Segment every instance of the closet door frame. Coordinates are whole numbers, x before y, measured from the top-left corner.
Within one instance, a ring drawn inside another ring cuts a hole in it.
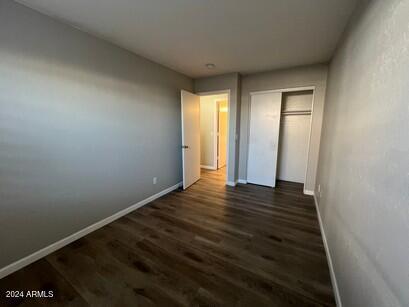
[[[307,179],[307,175],[310,167],[309,162],[310,150],[311,140],[312,126],[314,115],[315,90],[317,88],[314,86],[307,86],[303,87],[298,87],[278,89],[259,91],[253,91],[249,93],[250,99],[252,95],[268,93],[275,93],[279,92],[283,94],[287,92],[292,92],[312,90],[313,92],[310,124],[308,142],[307,166],[304,176],[304,185]],[[250,119],[251,121],[250,112],[250,107],[251,103],[249,103],[248,121],[247,134],[247,138],[249,141],[250,131]],[[246,169],[248,165],[249,153],[249,142],[247,142],[247,154]],[[311,194],[306,191],[304,187],[304,194]],[[246,176],[247,178],[247,173]]]

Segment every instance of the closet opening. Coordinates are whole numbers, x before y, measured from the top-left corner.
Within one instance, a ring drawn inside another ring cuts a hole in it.
[[[292,189],[302,190],[306,194],[310,194],[305,188],[308,173],[311,127],[313,114],[314,92],[314,87],[263,91],[250,93],[249,124],[249,130],[247,164],[247,174],[246,183],[261,185],[275,188],[277,184],[282,183]]]
[[[302,184],[305,184],[308,161],[308,157],[311,121],[312,117],[313,95],[313,90],[304,90],[306,91],[284,92],[282,98],[282,105],[281,109],[278,153],[277,166],[277,180]]]

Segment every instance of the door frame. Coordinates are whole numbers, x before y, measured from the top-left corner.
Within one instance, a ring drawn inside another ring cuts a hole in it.
[[[229,169],[229,150],[231,143],[230,137],[231,133],[230,121],[231,99],[231,92],[230,88],[225,90],[211,91],[200,92],[196,92],[195,94],[201,96],[207,96],[223,94],[227,94],[228,106],[227,127],[227,138],[226,159],[226,185],[229,185],[228,177]],[[217,158],[217,136],[215,132],[214,135],[214,145],[216,145],[215,149],[214,158],[218,159]],[[216,117],[218,120],[217,107],[217,103],[215,103],[215,121],[214,128],[217,133],[217,128]],[[217,170],[217,160],[215,160],[214,164],[216,167],[215,169]]]
[[[300,87],[286,88],[270,90],[254,91],[249,93],[250,98],[249,103],[248,121],[247,130],[247,139],[249,140],[250,131],[251,109],[251,96],[258,94],[271,93],[280,92],[283,94],[288,92],[292,92],[305,91],[312,90],[313,92],[310,123],[308,141],[307,164],[306,170],[304,176],[304,182],[303,193],[309,195],[313,195],[314,192],[305,189],[305,185],[310,165],[309,161],[310,155],[310,147],[312,130],[312,126],[314,115],[314,110],[315,96],[316,86],[303,86],[305,87]],[[249,150],[249,142],[247,142],[247,146],[246,151],[247,151],[246,170],[248,166]],[[247,177],[247,169],[246,171],[246,179]],[[247,183],[247,178],[245,182],[241,183]]]

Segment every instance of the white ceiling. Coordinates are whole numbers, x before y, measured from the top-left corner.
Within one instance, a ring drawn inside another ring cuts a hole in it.
[[[233,72],[248,73],[325,62],[330,60],[339,39],[354,8],[357,0],[16,0],[19,2],[112,42],[149,59],[192,77],[198,77]],[[205,63],[214,63],[217,67],[211,71],[205,67]]]

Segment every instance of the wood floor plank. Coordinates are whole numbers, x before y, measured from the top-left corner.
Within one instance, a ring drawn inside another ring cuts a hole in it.
[[[63,276],[53,269],[45,259],[41,259],[29,266],[20,270],[15,273],[0,280],[0,287],[1,293],[0,302],[0,306],[62,306],[89,306],[82,297]],[[53,298],[35,298],[27,296],[27,291],[53,291]],[[23,297],[7,298],[5,295],[8,290],[23,292]]]
[[[326,258],[312,196],[303,195],[303,186],[295,183],[279,181],[275,189],[254,185],[225,186],[225,170],[214,171],[202,171],[202,179],[185,191],[175,191],[80,239],[0,281],[1,290],[9,289],[38,290],[46,289],[55,291],[55,298],[41,299],[7,299],[3,295],[0,299],[0,306],[243,306],[335,306]]]
[[[231,264],[235,265],[233,269],[240,270],[245,270],[258,275],[264,279],[275,283],[288,289],[295,288],[297,292],[305,296],[325,303],[332,299],[332,289],[327,286],[324,297],[314,297],[314,292],[312,287],[330,282],[324,263],[315,261],[301,261],[304,259],[290,256],[282,257],[280,253],[274,253],[274,249],[270,249],[275,258],[263,254],[249,253],[246,248],[241,249],[223,244],[212,244],[206,241],[198,240],[189,233],[185,233],[180,229],[172,228],[168,225],[164,227],[156,223],[156,227],[149,230],[151,233],[155,233],[154,241],[163,242],[173,242],[173,245],[182,245],[192,247],[194,252],[200,253],[199,255],[208,257],[211,256],[216,257],[221,261],[225,261],[225,267]],[[133,221],[139,225],[131,225],[132,229],[146,227],[151,224],[151,219],[144,224],[143,219],[135,219]],[[157,236],[165,236],[158,239]],[[147,236],[148,241],[151,236]]]

